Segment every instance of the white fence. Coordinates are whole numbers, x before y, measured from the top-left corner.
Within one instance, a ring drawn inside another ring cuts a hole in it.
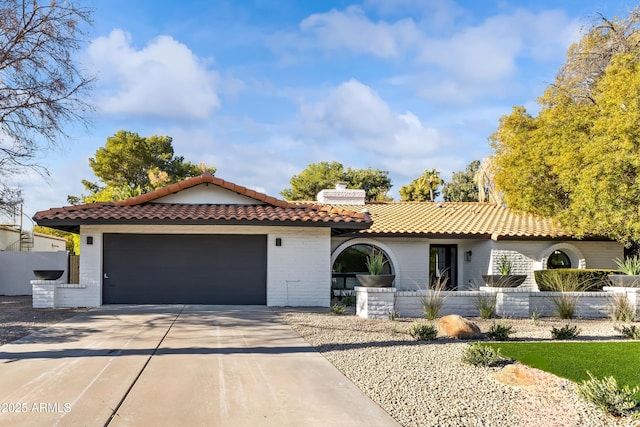
[[[551,317],[557,315],[554,300],[560,297],[576,299],[575,318],[609,318],[614,302],[614,295],[626,295],[631,305],[635,307],[636,317],[640,316],[640,288],[605,287],[603,292],[576,292],[572,293],[550,292],[542,292],[529,289],[484,287],[478,291],[445,291],[438,293],[443,302],[440,315],[457,314],[466,317],[479,317],[480,298],[495,302],[495,312],[498,317],[528,318],[536,313],[540,316]],[[394,288],[374,288],[356,287],[356,312],[360,317],[371,318],[387,318],[390,312],[395,311],[400,317],[424,317],[424,301],[437,295],[432,291],[398,291]]]

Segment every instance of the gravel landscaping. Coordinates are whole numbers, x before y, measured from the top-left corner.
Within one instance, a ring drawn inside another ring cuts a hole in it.
[[[605,414],[598,408],[584,401],[577,396],[572,382],[541,371],[517,364],[504,367],[482,368],[465,364],[460,360],[467,342],[441,337],[434,341],[417,342],[406,332],[416,319],[400,319],[396,321],[362,319],[352,314],[340,316],[330,314],[327,310],[275,309],[276,313],[341,371],[364,392],[404,426],[640,426],[640,421],[627,418],[618,419]],[[484,333],[495,322],[508,324],[513,327],[512,338],[522,340],[551,340],[550,328],[564,326],[568,321],[541,319],[535,324],[531,319],[473,319]],[[623,340],[612,321],[605,320],[571,320],[582,330],[578,340]]]

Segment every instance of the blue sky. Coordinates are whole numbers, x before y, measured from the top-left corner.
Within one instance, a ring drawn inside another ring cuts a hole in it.
[[[26,172],[15,181],[24,188],[25,213],[66,205],[66,196],[83,194],[82,179],[95,179],[87,161],[120,128],[144,135],[171,135],[175,152],[190,161],[218,167],[218,177],[276,196],[289,185],[289,179],[311,163],[336,160],[355,168],[373,167],[388,170],[393,182],[392,195],[398,198],[398,190],[427,169],[436,168],[446,180],[471,161],[491,154],[487,138],[497,128],[499,116],[509,113],[513,105],[524,105],[535,113],[535,103],[564,61],[567,47],[579,39],[581,28],[592,21],[597,11],[608,17],[627,15],[635,3],[624,1],[465,1],[441,0],[281,1],[201,1],[93,0],[94,22],[87,45],[79,55],[82,66],[99,78],[91,102],[96,108],[90,129],[69,126],[70,141],[61,141],[61,148],[43,153],[41,161],[51,172],[49,178]]]

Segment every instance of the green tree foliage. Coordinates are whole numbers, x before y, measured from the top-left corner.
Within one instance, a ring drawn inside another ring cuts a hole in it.
[[[408,185],[401,187],[400,191],[401,201],[435,201],[435,199],[439,194],[438,189],[445,183],[440,177],[440,173],[434,169],[425,170],[425,172],[421,176],[415,179]]]
[[[475,178],[480,166],[480,160],[474,160],[466,167],[465,171],[455,172],[452,176],[452,180],[443,186],[442,193],[444,200],[448,202],[476,202],[479,200],[478,189]]]
[[[604,17],[588,31],[581,41],[569,49],[567,61],[560,71],[555,83],[548,88],[539,100],[541,111],[537,116],[532,116],[522,107],[515,107],[511,114],[501,118],[498,130],[489,138],[495,153],[495,182],[504,192],[506,203],[513,208],[555,218],[567,229],[579,235],[591,234],[604,235],[628,244],[640,239],[640,101],[640,13],[637,8],[627,19],[610,21]]]
[[[203,167],[184,160],[183,156],[175,156],[171,136],[157,136],[143,137],[134,132],[120,130],[115,135],[108,138],[105,145],[97,150],[94,157],[89,159],[89,163],[99,182],[85,180],[81,181],[90,195],[79,197],[69,196],[70,203],[77,203],[81,201],[85,203],[119,200],[138,195],[190,177],[200,175]],[[217,170],[214,166],[205,170],[213,174]]]
[[[287,188],[280,193],[286,200],[315,200],[319,191],[335,188],[336,183],[343,181],[347,182],[349,188],[364,189],[366,201],[382,201],[389,200],[387,193],[392,185],[387,171],[369,168],[365,169],[357,169],[349,168],[345,170],[343,165],[337,161],[312,163],[305,169],[290,179],[291,188]]]

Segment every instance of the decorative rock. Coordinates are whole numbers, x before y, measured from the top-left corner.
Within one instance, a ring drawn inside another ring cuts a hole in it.
[[[453,338],[466,339],[470,339],[480,337],[481,333],[480,328],[474,323],[459,315],[448,315],[440,318],[438,322],[438,329],[444,334]]]

